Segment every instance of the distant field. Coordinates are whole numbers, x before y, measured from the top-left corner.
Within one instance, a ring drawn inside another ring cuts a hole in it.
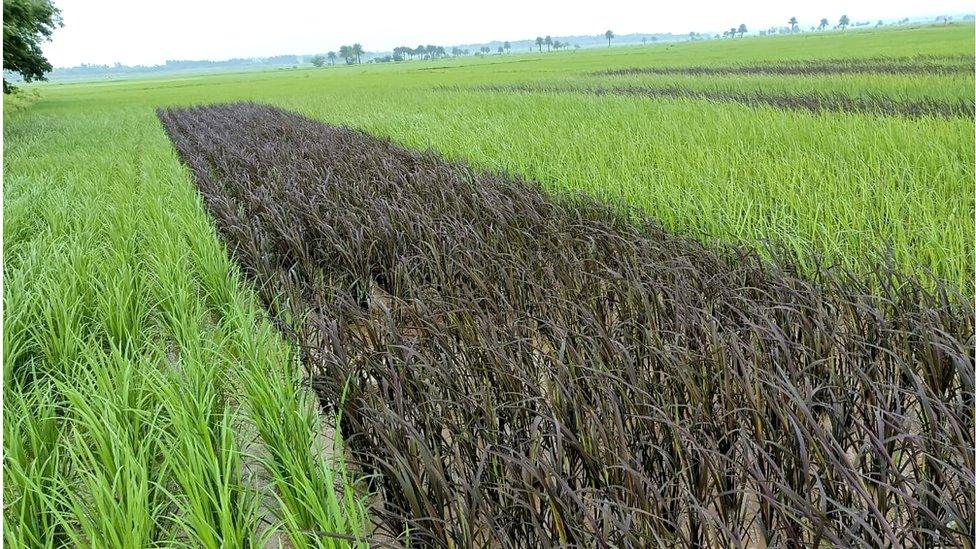
[[[835,263],[849,276],[895,270],[920,297],[917,310],[878,308],[913,325],[921,341],[951,333],[949,347],[931,344],[922,362],[948,368],[951,384],[939,387],[959,410],[972,403],[972,381],[960,373],[971,367],[971,345],[956,335],[972,331],[972,315],[957,306],[973,296],[974,260],[974,28],[971,24],[738,39],[377,65],[30,86],[31,95],[5,102],[4,153],[4,538],[10,546],[139,546],[156,543],[211,547],[239,546],[255,536],[287,536],[296,547],[328,546],[370,531],[365,484],[345,473],[345,451],[324,441],[337,419],[317,413],[313,393],[295,390],[304,376],[299,355],[274,328],[295,329],[288,314],[267,316],[272,298],[263,292],[289,277],[287,268],[263,270],[269,280],[243,277],[223,226],[216,227],[198,191],[199,178],[184,167],[154,109],[246,100],[270,104],[334,126],[345,126],[507,177],[528,179],[559,198],[582,192],[709,249],[724,244],[796,261],[798,273],[785,279],[791,288]],[[919,451],[945,461],[971,440],[971,420],[956,438]],[[971,513],[931,526],[921,514],[898,524],[926,524],[950,536],[973,518]],[[629,348],[605,333],[598,338],[618,361]],[[317,389],[337,400],[349,387],[332,379]],[[939,283],[948,286],[949,305],[926,293]],[[691,344],[686,365],[713,358]],[[761,355],[776,345],[747,331]],[[404,486],[431,488],[421,481],[401,479]],[[875,515],[863,531],[881,532]],[[838,319],[842,335],[857,331]],[[424,349],[432,364],[441,350]]]
[[[929,270],[937,277],[968,288],[972,280],[973,150],[973,75],[958,69],[972,65],[973,41],[971,25],[700,42],[534,55],[408,63],[400,66],[363,66],[134,82],[47,86],[32,115],[75,112],[83,116],[149,106],[249,99],[273,103],[331,123],[346,124],[393,138],[407,146],[432,149],[483,168],[508,171],[541,181],[554,190],[579,190],[637,205],[673,229],[728,241],[786,243],[802,255],[814,251],[848,266],[866,268],[882,254],[892,253],[903,268]],[[812,76],[774,75],[651,75],[593,76],[593,72],[637,67],[776,66],[848,58],[875,65],[888,58],[892,63],[954,66],[948,73],[865,73]],[[576,93],[498,94],[468,89],[515,84],[556,88],[628,88],[773,96],[772,107],[731,104],[658,93],[648,99],[641,93],[599,97]],[[830,112],[852,102],[862,111],[876,109],[936,114],[919,118],[784,109],[798,94],[803,105],[812,97],[826,97]]]

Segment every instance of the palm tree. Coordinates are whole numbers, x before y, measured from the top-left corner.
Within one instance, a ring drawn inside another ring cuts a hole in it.
[[[347,45],[342,45],[339,50],[339,55],[345,60],[347,64],[351,64],[351,58],[354,57],[351,51],[351,47]]]
[[[822,18],[819,24],[818,29],[822,31],[823,30],[830,25],[827,18]]]
[[[797,28],[798,23],[798,19],[794,16],[789,19],[788,23],[790,24],[792,33],[793,32],[797,32],[798,26]]]
[[[615,36],[612,30],[608,30],[604,33],[604,37],[608,40],[608,48],[610,47],[611,43],[611,41]]]
[[[539,49],[540,54],[541,52],[541,48],[544,42],[544,40],[541,36],[536,38],[535,42]]]
[[[511,45],[509,41],[505,41],[503,45],[503,47],[506,52],[510,52],[511,48]]]
[[[335,51],[328,51],[327,56],[333,66],[335,65],[335,61],[337,57],[337,55]]]
[[[845,14],[840,17],[838,25],[842,30],[846,28],[850,23],[850,21],[849,17]]]
[[[547,47],[547,51],[551,51],[551,47],[553,43],[552,37],[547,35],[544,40],[544,44],[545,43]]]
[[[748,31],[746,26],[743,22],[742,24],[740,24],[738,28],[738,32],[741,38]]]
[[[352,47],[351,52],[356,58],[357,62],[361,64],[361,57],[364,53],[362,45],[356,42]]]

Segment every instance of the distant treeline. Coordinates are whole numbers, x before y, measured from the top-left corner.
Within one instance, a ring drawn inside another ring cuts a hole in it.
[[[266,58],[236,58],[218,61],[202,60],[167,60],[161,65],[124,65],[118,62],[112,65],[104,64],[83,64],[79,66],[55,68],[47,77],[52,80],[78,78],[98,76],[114,76],[134,74],[143,74],[212,69],[259,68],[264,67],[294,66],[303,62],[303,57],[296,55],[280,55]]]
[[[168,60],[160,65],[87,64],[66,68],[55,68],[48,76],[52,80],[148,74],[198,70],[290,67],[308,63],[320,67],[326,64],[335,65],[337,58],[348,64],[368,62],[378,63],[436,59],[472,55],[476,56],[534,51],[587,48],[608,46],[610,40],[619,45],[718,39],[752,34],[761,36],[807,32],[807,25],[793,17],[787,21],[787,26],[777,26],[750,32],[744,23],[720,33],[689,32],[684,34],[660,33],[651,34],[639,33],[608,36],[604,34],[553,37],[549,36],[510,41],[492,41],[481,43],[463,44],[451,47],[431,45],[399,46],[390,51],[365,51],[361,45],[344,46],[340,50],[312,55],[281,55],[263,58],[236,58],[218,61],[200,60]],[[860,27],[922,23],[948,24],[954,21],[952,16],[942,16],[926,20],[913,20],[906,18],[895,21],[865,21],[853,22],[844,14],[833,27],[825,17],[817,25],[808,25],[811,33],[830,28]],[[19,75],[5,72],[3,77],[10,82],[21,82]],[[958,18],[964,22],[972,22],[976,17],[970,14]]]

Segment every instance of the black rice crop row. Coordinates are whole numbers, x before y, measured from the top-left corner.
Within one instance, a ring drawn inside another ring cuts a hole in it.
[[[597,75],[659,75],[678,74],[704,76],[745,75],[791,75],[806,76],[842,74],[972,74],[976,69],[973,56],[920,56],[915,57],[832,59],[784,61],[750,65],[704,66],[675,66],[635,67],[600,71],[592,74]]]
[[[880,267],[870,283],[826,269],[805,278],[738,248],[711,249],[586,198],[545,195],[533,184],[447,162],[430,153],[413,152],[354,130],[327,126],[265,105],[235,104],[158,112],[182,160],[192,169],[218,230],[286,334],[299,345],[323,408],[340,413],[348,450],[378,496],[373,516],[379,533],[422,546],[729,546],[914,545],[971,546],[974,523],[973,312],[967,301],[943,289],[933,291]]]
[[[760,91],[702,90],[676,86],[592,86],[529,84],[510,85],[491,85],[472,88],[476,90],[506,93],[584,93],[602,96],[607,95],[635,96],[653,98],[679,98],[738,103],[751,106],[769,106],[782,109],[810,111],[814,113],[835,112],[874,114],[886,116],[927,117],[976,117],[976,105],[971,101],[950,101],[930,99],[912,99],[896,100],[878,95],[851,96],[837,93],[809,93],[777,94]],[[458,89],[456,86],[444,89]]]

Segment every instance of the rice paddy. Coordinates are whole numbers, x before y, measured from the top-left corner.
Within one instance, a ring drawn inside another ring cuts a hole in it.
[[[9,546],[362,546],[376,542],[420,546],[973,545],[973,381],[973,26],[951,25],[372,66],[39,86],[36,99],[4,109],[4,538]],[[755,97],[834,98],[830,108],[799,107]],[[608,93],[619,89],[679,90],[675,93]]]
[[[539,85],[485,86],[477,89],[490,92],[529,93],[585,93],[600,96],[611,95],[634,96],[650,98],[680,99],[684,98],[720,102],[738,103],[749,106],[769,106],[779,109],[799,110],[820,113],[824,112],[863,113],[886,116],[921,117],[955,117],[972,118],[976,111],[972,100],[936,100],[928,98],[914,99],[891,99],[883,95],[862,94],[854,95],[830,92],[799,93],[795,91],[771,93],[758,88],[747,91],[738,91],[717,86],[712,89],[705,89],[670,85],[658,86],[644,84],[632,85],[622,85],[615,83],[611,88],[584,84],[551,86]]]
[[[961,74],[968,75],[976,70],[972,58],[964,55],[948,56],[921,56],[897,58],[865,58],[809,59],[790,62],[777,62],[755,65],[701,66],[687,66],[679,67],[657,66],[607,70],[595,74],[619,75],[642,74],[667,75],[681,74],[701,76],[718,75],[784,75],[799,76],[849,74],[881,74],[886,75],[909,74]]]

